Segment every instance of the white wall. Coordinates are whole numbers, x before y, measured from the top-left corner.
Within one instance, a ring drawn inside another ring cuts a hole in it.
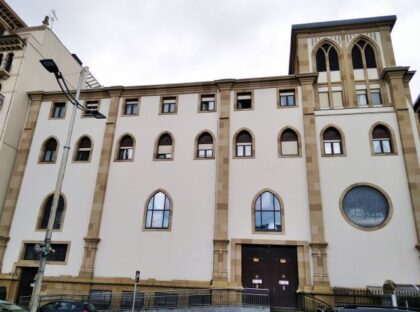
[[[101,241],[98,248],[95,275],[100,276],[121,276],[132,277],[136,270],[141,270],[143,279],[154,278],[160,280],[185,279],[209,281],[212,277],[213,231],[215,199],[215,160],[193,160],[194,152],[194,142],[196,135],[204,129],[209,129],[216,137],[217,113],[197,113],[198,94],[178,95],[178,113],[174,115],[159,115],[159,97],[155,96],[141,97],[139,116],[118,117],[113,154],[113,159],[118,137],[129,132],[135,137],[136,143],[134,162],[111,162],[108,184],[100,235]],[[173,201],[172,227],[170,231],[144,231],[144,209],[147,198],[158,188],[165,189]],[[170,131],[174,137],[175,149],[173,161],[153,161],[153,149],[156,138],[162,131]]]
[[[278,158],[278,136],[283,127],[290,126],[299,131],[301,138],[304,137],[300,90],[298,96],[299,100],[298,107],[285,108],[277,109],[277,89],[256,89],[254,93],[254,110],[246,111],[233,111],[233,92],[231,98],[230,143],[233,144],[234,134],[240,129],[245,127],[251,130],[255,137],[255,159],[232,159],[232,148],[230,148],[229,189],[229,239],[259,239],[282,240],[310,240],[310,231],[305,153],[303,141],[301,143],[302,157],[284,158]],[[284,204],[284,216],[285,234],[252,233],[254,226],[252,220],[252,202],[257,193],[268,187],[279,194]]]
[[[71,113],[71,105],[67,104],[66,119],[49,119],[49,115],[51,102],[43,102],[40,111],[19,197],[10,233],[10,239],[6,252],[2,272],[12,272],[13,263],[19,258],[19,252],[22,246],[21,241],[44,240],[45,231],[36,231],[36,225],[42,204],[45,198],[54,191]],[[100,156],[105,124],[105,120],[101,120],[86,118],[80,118],[80,112],[77,112],[71,144],[71,149],[62,191],[67,201],[62,231],[54,231],[52,241],[71,241],[67,265],[47,265],[46,275],[78,275],[82,261],[84,243],[83,238],[87,232],[90,213]],[[88,134],[93,140],[93,153],[90,163],[80,163],[72,162],[72,158],[75,144],[83,134]],[[50,135],[59,139],[59,151],[55,164],[42,164],[38,163],[39,156],[42,144]],[[101,113],[108,114],[109,100],[106,99],[101,101]]]
[[[361,109],[345,110],[338,114],[334,112],[320,112],[316,118],[316,126],[318,133],[328,124],[334,124],[342,130],[345,136],[347,156],[343,157],[321,157],[319,162],[320,166],[322,195],[326,240],[328,244],[328,269],[332,286],[361,287],[367,285],[382,285],[385,280],[390,279],[398,283],[420,283],[420,268],[418,264],[418,253],[415,249],[416,239],[411,205],[396,117],[391,108],[377,108],[375,109]],[[371,231],[359,230],[348,223],[341,214],[339,205],[340,197],[346,188],[353,184],[363,182],[371,183],[384,190],[390,196],[393,206],[393,215],[388,224],[379,230]],[[369,131],[372,125],[379,121],[385,122],[392,128],[396,136],[398,155],[394,156],[371,156],[369,141]]]

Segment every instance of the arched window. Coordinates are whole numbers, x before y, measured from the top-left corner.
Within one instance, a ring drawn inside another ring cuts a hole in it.
[[[172,159],[173,157],[173,141],[172,137],[168,133],[164,133],[159,137],[158,141],[156,154],[155,158],[160,159]]]
[[[244,130],[243,130],[237,134],[235,146],[236,146],[236,151],[235,153],[236,157],[252,157],[253,155],[253,142],[252,137],[248,131]]]
[[[299,155],[299,146],[298,137],[295,131],[289,128],[287,128],[281,133],[280,140],[280,155],[283,156],[295,156]]]
[[[119,145],[118,156],[118,160],[131,160],[133,159],[134,149],[134,142],[133,138],[129,135],[126,135],[121,138]]]
[[[79,140],[77,147],[77,150],[75,156],[75,161],[89,161],[92,147],[91,141],[86,135]]]
[[[370,43],[369,44],[366,40],[360,39],[355,44],[352,49],[352,55],[353,69],[363,69],[364,67],[369,68],[375,68],[377,67],[376,63],[375,54],[373,49]]]
[[[9,53],[8,52],[5,66],[5,70],[8,72],[10,72],[12,65],[14,55],[13,53]]]
[[[318,50],[316,54],[316,58],[317,70],[319,72],[327,71],[327,67],[330,71],[337,71],[340,69],[339,66],[338,54],[334,47],[329,44],[325,43]]]
[[[44,203],[44,204],[41,210],[41,214],[39,220],[37,228],[40,229],[45,229],[47,228],[52,206],[53,199],[53,195],[50,195]],[[63,223],[63,221],[65,205],[64,199],[62,195],[60,195],[55,217],[53,229],[60,229]]]
[[[338,155],[343,154],[342,143],[342,139],[340,133],[337,129],[333,127],[330,127],[325,130],[323,134],[323,138],[324,154],[327,155]]]
[[[157,191],[149,200],[147,206],[146,218],[145,229],[168,229],[170,224],[170,218],[171,202],[168,195],[161,191]]]
[[[57,142],[54,138],[50,138],[44,143],[42,151],[41,160],[39,161],[48,163],[55,162],[56,158],[57,148]]]
[[[196,157],[199,158],[213,158],[214,154],[214,151],[213,138],[210,133],[206,132],[203,132],[198,138],[197,142],[197,146]]]
[[[388,128],[382,125],[378,125],[373,129],[372,134],[372,136],[374,152],[376,154],[386,154],[393,153],[393,149],[391,137],[390,132]]]
[[[259,195],[255,201],[254,208],[255,231],[267,231],[282,232],[282,224],[281,207],[279,199],[272,193],[268,191],[265,191]]]

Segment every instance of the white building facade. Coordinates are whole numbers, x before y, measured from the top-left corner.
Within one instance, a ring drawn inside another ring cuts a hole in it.
[[[326,292],[333,287],[354,287],[379,286],[389,279],[402,284],[420,283],[419,249],[420,235],[420,185],[418,119],[414,117],[408,83],[414,72],[395,64],[390,34],[396,17],[385,17],[296,25],[292,29],[290,73],[286,76],[147,86],[101,88],[82,92],[82,102],[106,115],[107,120],[93,120],[77,114],[72,141],[72,156],[69,160],[62,190],[63,198],[53,238],[56,252],[47,266],[44,293],[120,292],[131,289],[135,270],[141,270],[140,286],[143,290],[189,288],[232,287],[270,288],[274,305],[296,307],[296,291]],[[23,282],[36,273],[37,262],[32,246],[43,239],[51,195],[54,188],[70,113],[57,118],[53,114],[66,100],[59,92],[30,92],[31,101],[29,113],[0,222],[0,257],[2,261],[0,284],[7,288],[9,299],[15,300],[29,289]]]

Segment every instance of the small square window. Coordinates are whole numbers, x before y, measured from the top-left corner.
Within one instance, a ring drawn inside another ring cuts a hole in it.
[[[53,106],[50,117],[53,118],[64,118],[65,114],[66,103],[62,102],[57,102],[59,103],[53,103]]]
[[[279,103],[281,107],[286,107],[295,106],[295,94],[293,90],[280,90],[279,93]]]
[[[138,113],[138,99],[127,99],[125,102],[124,111],[124,115],[137,115]]]
[[[215,96],[213,95],[202,95],[201,98],[200,107],[200,111],[204,112],[205,111],[215,111]]]
[[[251,109],[252,107],[252,93],[250,92],[243,92],[237,94],[237,108],[238,110],[245,109]]]
[[[86,108],[90,111],[83,111],[83,116],[89,116],[97,112],[98,112],[99,106],[99,102],[97,101],[86,101],[85,108]]]
[[[164,114],[171,114],[176,112],[176,97],[164,97],[163,99],[162,97],[162,102],[161,113]]]
[[[362,106],[363,107],[368,105],[367,97],[366,92],[366,90],[357,90],[356,92],[357,102],[358,106]]]
[[[371,90],[372,104],[375,105],[382,105],[381,95],[380,94],[380,90],[378,89],[373,89]]]

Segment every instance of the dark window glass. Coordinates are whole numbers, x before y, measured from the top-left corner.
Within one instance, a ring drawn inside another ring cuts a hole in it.
[[[90,157],[91,147],[91,141],[88,137],[84,137],[80,139],[76,155],[76,161],[88,161]]]
[[[215,96],[213,95],[202,95],[201,97],[200,110],[203,111],[215,111]]]
[[[138,112],[138,100],[136,99],[127,99],[125,103],[124,112],[125,115],[136,115]]]
[[[53,195],[50,195],[45,203],[43,211],[41,218],[41,221],[38,228],[41,229],[46,229],[48,225],[48,223],[50,216],[53,198]],[[63,221],[64,209],[64,198],[60,195],[59,202],[57,208],[54,224],[54,229],[60,229],[61,225]]]
[[[356,186],[346,193],[343,199],[343,210],[348,219],[355,224],[361,227],[370,228],[378,226],[385,222],[389,214],[389,204],[385,196],[381,192],[374,188],[367,186]]]
[[[199,136],[198,140],[197,153],[197,157],[200,158],[212,158],[213,156],[213,140],[212,136],[209,133],[205,132]]]
[[[171,159],[173,156],[173,140],[171,136],[169,134],[165,133],[159,138],[158,143],[156,154],[156,158],[161,159]]]
[[[251,92],[246,92],[242,93],[238,93],[237,96],[237,109],[251,109],[252,107],[252,96]]]
[[[176,98],[174,97],[166,97],[162,98],[162,106],[161,113],[175,113],[176,109]]]
[[[189,294],[188,301],[189,305],[192,306],[210,306],[211,304],[211,291],[209,290],[196,290],[194,294],[190,295]]]
[[[178,296],[176,293],[164,292],[155,292],[155,305],[156,307],[160,307],[175,308],[177,305]]]
[[[341,136],[337,129],[330,127],[324,131],[323,137],[324,149],[324,154],[327,155],[338,155],[343,153],[342,149]]]
[[[330,71],[337,71],[339,70],[339,66],[338,55],[336,51],[332,46],[329,50],[328,54],[329,60]]]
[[[284,107],[285,106],[295,106],[295,101],[294,90],[281,90],[280,92],[279,90],[280,102],[280,106]]]
[[[53,162],[55,161],[57,146],[57,142],[55,139],[51,138],[45,143],[44,144],[44,148],[43,155],[41,161],[44,162]]]
[[[374,148],[374,153],[377,154],[388,154],[393,152],[393,148],[391,138],[389,131],[385,126],[379,125],[374,128],[374,129],[372,133],[373,144]]]
[[[254,209],[255,217],[255,231],[282,231],[281,223],[282,225],[281,214],[281,210],[280,203],[277,197],[272,193],[267,191],[259,195],[255,203]]]
[[[121,299],[121,308],[124,309],[132,309],[133,299],[133,292],[128,292],[124,291],[122,294]],[[144,293],[138,292],[136,292],[135,299],[135,304],[134,308],[136,309],[140,309],[143,307],[144,301]]]
[[[281,141],[285,142],[296,141],[297,141],[297,137],[296,133],[292,130],[291,129],[287,129],[285,130],[284,130],[281,136]]]
[[[252,155],[252,138],[248,131],[243,130],[237,135],[236,140],[236,157],[251,157]]]
[[[95,100],[96,101],[86,101],[85,107],[89,110],[87,111],[83,111],[83,115],[85,116],[89,116],[93,114],[98,112],[99,104],[99,102]]]
[[[150,229],[169,229],[170,213],[170,201],[167,195],[163,192],[159,191],[152,196],[148,203],[147,209],[146,222],[145,228]]]
[[[128,135],[126,135],[120,140],[120,144],[118,158],[120,160],[128,160],[132,159],[133,155],[134,143],[132,137]]]
[[[324,49],[319,48],[316,54],[316,58],[317,70],[319,72],[325,72],[326,70],[326,63],[325,54],[323,50]]]
[[[66,104],[63,102],[59,102],[61,103],[54,103],[53,109],[51,114],[51,118],[63,118],[65,113],[65,108]]]
[[[14,56],[14,54],[13,53],[9,53],[8,55],[7,53],[7,57],[5,66],[5,70],[8,72],[10,72],[11,69]]]
[[[375,55],[373,49],[370,44],[366,44],[364,50],[366,65],[367,68],[376,68],[376,64]]]
[[[356,45],[355,45],[352,50],[352,57],[353,69],[363,69],[363,64],[362,59],[361,52],[358,46]]]
[[[66,258],[67,248],[68,250],[68,245],[66,244],[51,244],[51,249],[53,250],[48,256],[47,260],[50,261],[55,261],[64,262]],[[39,260],[39,256],[36,254],[35,249],[35,243],[28,243],[24,245],[26,246],[25,247],[23,259],[26,260]]]

